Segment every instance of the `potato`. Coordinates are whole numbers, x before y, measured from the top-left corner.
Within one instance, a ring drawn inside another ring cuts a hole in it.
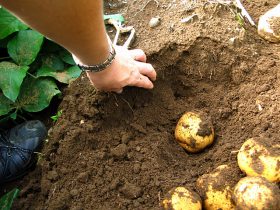
[[[265,138],[251,138],[246,141],[242,146],[237,156],[239,168],[249,176],[261,176],[272,182],[280,182],[280,149],[279,145],[273,145],[269,139]]]
[[[234,184],[232,177],[232,171],[231,171],[229,166],[227,165],[222,165],[218,167],[210,174],[205,174],[198,178],[197,182],[196,184],[199,192],[203,199],[203,206],[204,206],[206,210],[215,210],[219,209],[226,210],[230,210],[234,209],[234,205],[232,202],[232,187],[236,182]]]
[[[198,194],[185,188],[186,187],[176,187],[178,188],[174,188],[167,193],[169,194],[167,194],[162,202],[162,205],[164,209],[173,210],[188,210],[186,209],[195,210],[200,210],[202,209],[201,200]]]
[[[260,17],[258,27],[258,34],[265,39],[271,42],[280,42],[280,4],[277,5],[277,6],[267,12],[262,16]]]
[[[175,130],[175,137],[178,143],[185,149],[190,152],[198,152],[200,151],[212,143],[214,139],[214,129],[211,121],[209,117],[202,113],[187,112],[180,118]]]
[[[280,210],[280,191],[278,187],[275,183],[272,183],[261,177],[245,177],[238,182],[234,189],[233,195],[233,199],[236,205],[236,210]]]

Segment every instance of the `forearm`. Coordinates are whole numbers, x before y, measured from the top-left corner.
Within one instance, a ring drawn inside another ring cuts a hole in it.
[[[67,49],[78,57],[82,63],[90,65],[102,62],[106,59],[109,53],[109,46],[103,21],[103,0],[46,0],[0,0],[0,4],[5,7],[23,20],[24,22]]]

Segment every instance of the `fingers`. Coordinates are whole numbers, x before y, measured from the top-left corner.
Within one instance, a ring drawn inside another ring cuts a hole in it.
[[[139,49],[129,50],[131,57],[135,60],[137,65],[139,69],[140,74],[142,74],[148,77],[153,81],[157,80],[156,79],[156,72],[151,64],[147,64],[146,61],[147,59],[145,54],[143,50]]]
[[[134,60],[142,62],[146,62],[147,59],[145,54],[143,50],[139,49],[132,49],[134,50],[130,50],[129,52],[131,56]]]
[[[153,84],[148,77],[141,75],[139,75],[141,76],[137,79],[133,81],[132,82],[130,85],[130,86],[134,86],[143,88],[147,89],[151,89],[155,86]]]
[[[140,74],[144,75],[148,77],[153,81],[157,80],[156,79],[156,75],[157,76],[156,72],[152,65],[150,64],[139,62],[137,62],[137,65],[139,69]]]

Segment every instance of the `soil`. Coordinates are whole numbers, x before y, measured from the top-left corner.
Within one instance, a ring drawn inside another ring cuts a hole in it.
[[[126,88],[123,94],[103,93],[96,92],[86,77],[82,76],[70,85],[59,108],[64,110],[62,116],[51,129],[48,140],[42,152],[43,156],[34,171],[20,181],[2,187],[2,192],[17,186],[22,189],[19,197],[14,204],[14,209],[69,209],[73,210],[86,209],[160,209],[160,203],[166,193],[171,189],[178,186],[184,186],[197,192],[196,181],[202,175],[210,172],[220,165],[225,164],[229,165],[232,171],[230,179],[236,183],[240,178],[245,176],[238,167],[236,159],[237,153],[244,141],[251,137],[262,137],[272,144],[279,144],[280,108],[280,45],[268,43],[259,37],[255,28],[247,23],[242,27],[228,7],[215,3],[210,3],[202,5],[201,1],[190,1],[138,0],[125,3],[118,1],[107,1],[105,5],[108,13],[123,12],[128,24],[135,27],[138,36],[132,48],[141,48],[147,53],[148,61],[157,69],[158,77],[153,90],[147,90],[131,87]],[[175,140],[174,130],[179,119],[185,111],[198,111],[206,113],[212,120],[215,131],[215,143],[198,154],[187,153]],[[259,0],[245,1],[244,5],[255,21],[265,12],[279,3],[278,0],[265,1]],[[161,18],[160,25],[151,29],[148,24],[150,19],[157,16]],[[192,21],[184,23],[180,20],[196,13]]]

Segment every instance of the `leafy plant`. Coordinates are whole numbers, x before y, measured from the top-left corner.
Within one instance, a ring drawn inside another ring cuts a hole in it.
[[[242,17],[241,13],[236,13],[236,19],[240,26],[244,27],[245,23],[243,16]]]
[[[0,198],[0,210],[10,210],[12,206],[14,200],[18,195],[20,190],[16,188],[6,194]]]
[[[55,122],[61,117],[63,110],[59,110],[58,112],[57,110],[57,114],[53,116],[51,116],[51,119]]]
[[[75,64],[70,53],[63,48],[51,41],[47,39],[42,35],[36,31],[31,29],[3,8],[0,7],[0,70],[1,74],[0,81],[0,119],[9,118],[16,119],[18,112],[38,112],[48,107],[53,97],[61,94],[56,82],[68,84],[79,76],[82,72]]]

